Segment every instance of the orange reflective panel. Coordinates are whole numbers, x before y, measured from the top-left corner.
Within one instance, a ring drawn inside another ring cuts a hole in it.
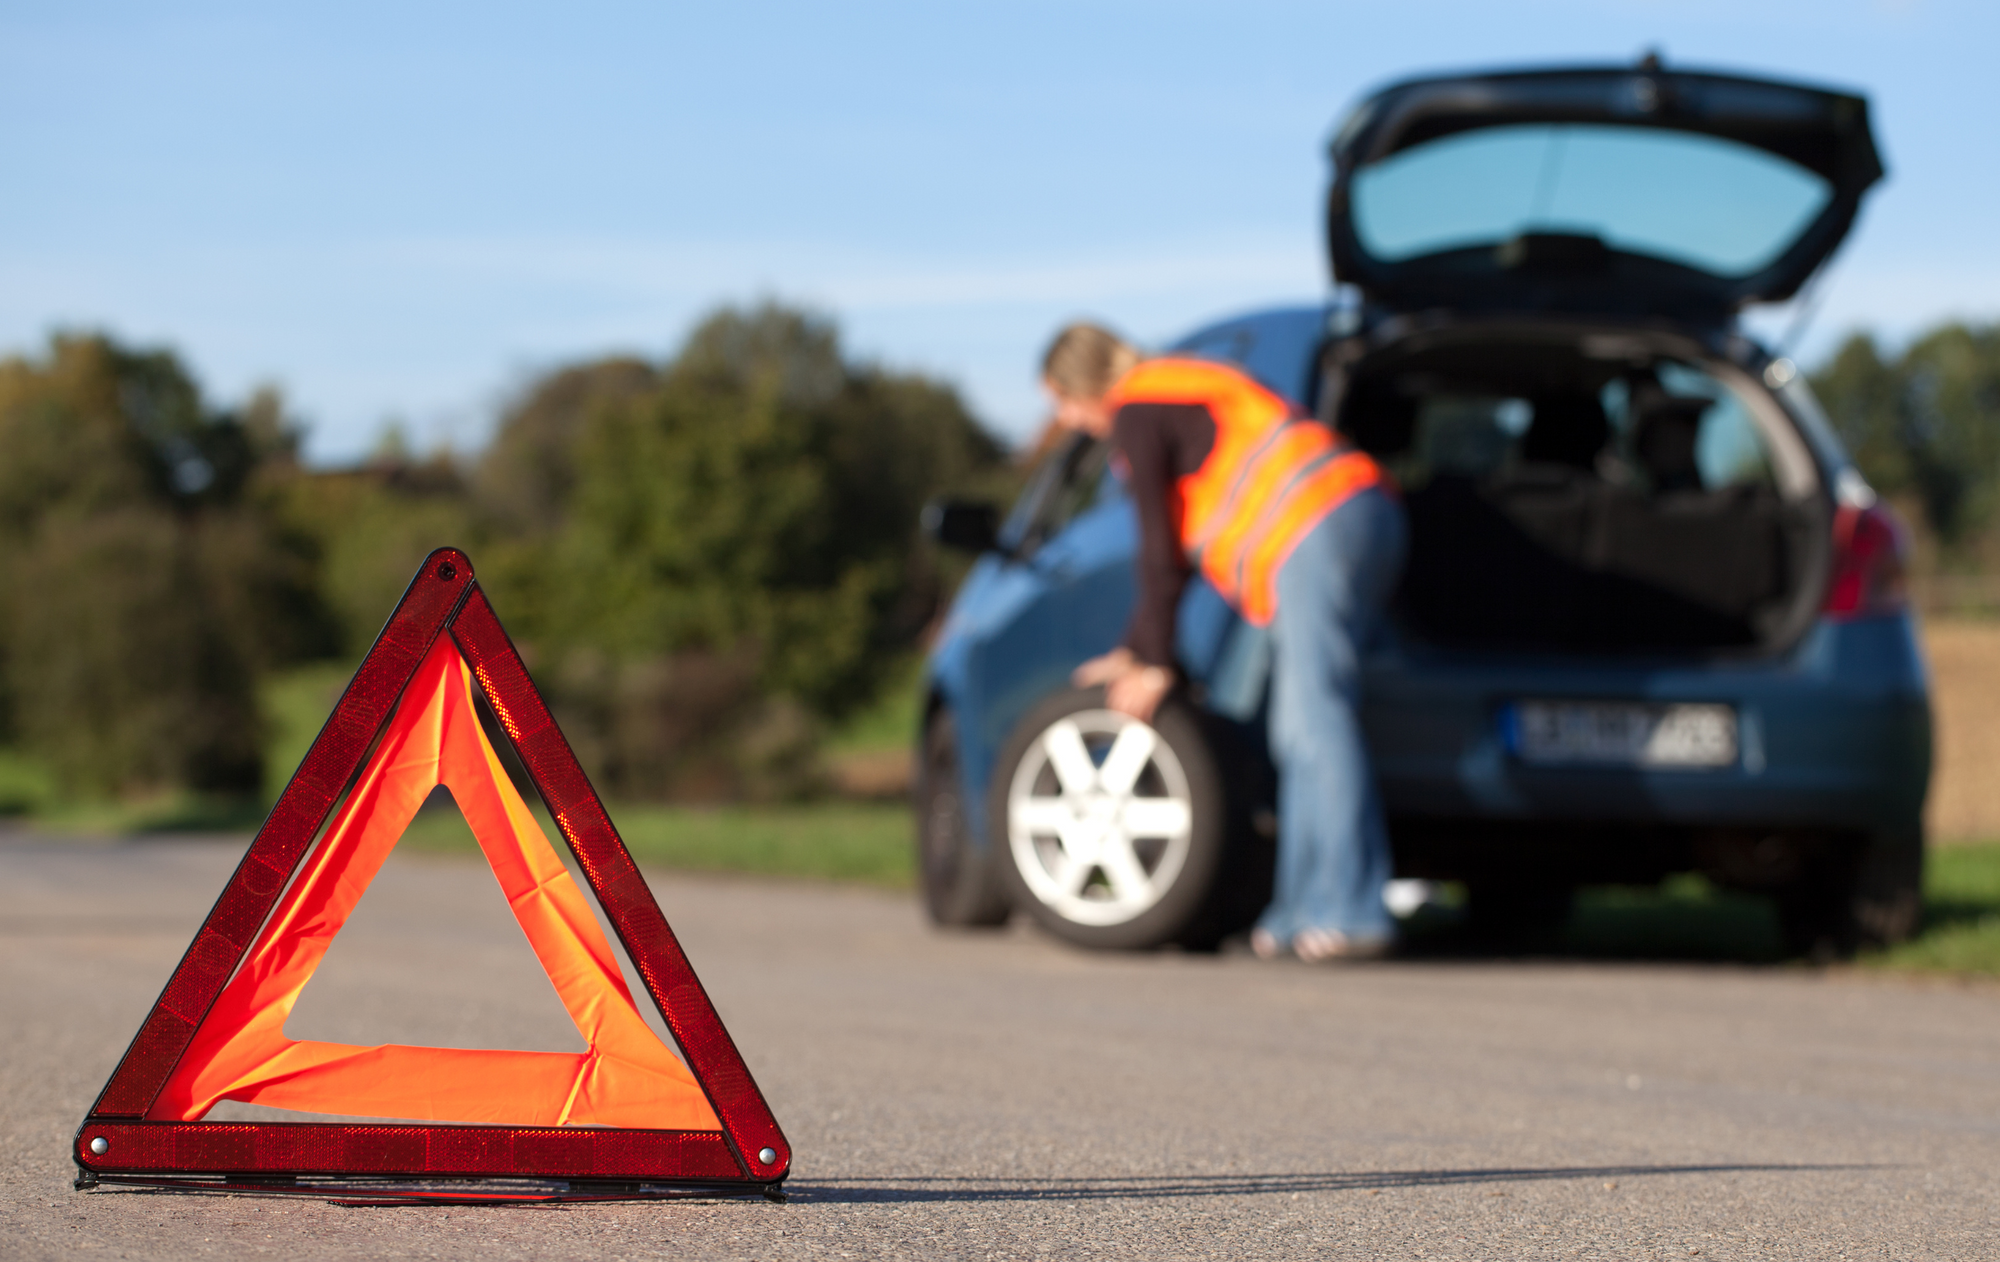
[[[1350,451],[1335,457],[1287,490],[1265,522],[1254,545],[1245,548],[1240,560],[1242,575],[1242,614],[1252,625],[1269,625],[1276,613],[1276,574],[1304,538],[1329,512],[1363,489],[1382,484],[1385,476],[1379,465],[1363,453]]]
[[[717,1117],[689,1069],[643,1021],[593,911],[507,775],[478,721],[469,671],[452,637],[440,634],[410,683],[350,796],[276,908],[146,1115],[151,1120],[193,1122],[223,1100],[350,1116],[523,1126],[601,1126],[719,1131]],[[395,1045],[365,1046],[288,1039],[282,1030],[301,991],[417,810],[439,784],[450,789],[492,869],[506,900],[586,1045],[582,1053],[473,1050]]]

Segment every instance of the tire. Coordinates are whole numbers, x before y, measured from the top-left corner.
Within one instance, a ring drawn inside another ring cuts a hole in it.
[[[926,725],[913,803],[917,820],[917,861],[924,907],[933,923],[948,927],[992,927],[1006,923],[1011,908],[988,849],[979,847],[971,835],[964,814],[954,719],[949,710],[939,709]]]
[[[1053,935],[1080,946],[1102,949],[1144,949],[1212,934],[1216,899],[1228,844],[1228,802],[1218,759],[1197,712],[1178,696],[1168,697],[1149,725],[1105,709],[1102,689],[1067,690],[1046,699],[1026,715],[1001,753],[988,797],[995,858],[1016,909],[1024,910]]]
[[[1920,823],[1831,841],[1813,854],[1798,877],[1777,895],[1780,925],[1789,951],[1820,962],[1846,958],[1859,949],[1892,945],[1914,936],[1921,926],[1924,841]]]
[[[1910,940],[1921,930],[1923,917],[1922,891],[1925,862],[1925,841],[1921,822],[1901,829],[1875,833],[1865,841],[1850,907],[1858,942],[1867,946],[1886,946]]]

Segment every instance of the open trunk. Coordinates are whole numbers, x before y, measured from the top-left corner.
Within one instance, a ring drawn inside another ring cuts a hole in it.
[[[1715,325],[1750,303],[1790,298],[1845,237],[1866,191],[1883,175],[1863,97],[1824,88],[1663,67],[1650,57],[1637,66],[1554,69],[1412,80],[1384,89],[1357,106],[1335,138],[1327,224],[1334,275],[1391,309],[1499,310],[1664,316]]]
[[[1422,641],[1478,648],[1601,654],[1759,652],[1793,641],[1815,617],[1829,580],[1832,502],[1810,451],[1779,402],[1743,369],[1713,357],[1744,305],[1788,299],[1838,246],[1882,169],[1862,96],[1809,85],[1666,67],[1652,56],[1637,64],[1443,76],[1395,83],[1359,103],[1335,136],[1326,225],[1334,276],[1362,293],[1365,331],[1328,350],[1340,426],[1400,474],[1412,525],[1412,552],[1398,610],[1405,631]]]
[[[1411,524],[1411,552],[1396,611],[1404,633],[1417,641],[1463,648],[1607,654],[1753,653],[1789,642],[1809,623],[1825,589],[1830,505],[1809,450],[1779,404],[1751,376],[1675,336],[1485,326],[1402,338],[1349,366],[1339,412],[1341,429],[1396,471]]]

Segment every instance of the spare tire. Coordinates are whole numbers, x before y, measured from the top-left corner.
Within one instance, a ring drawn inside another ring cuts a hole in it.
[[[1063,691],[1042,701],[1025,716],[1000,754],[988,798],[995,859],[1015,905],[1056,936],[1084,947],[1139,950],[1200,935],[1223,871],[1228,829],[1225,789],[1216,754],[1197,713],[1179,696],[1168,697],[1149,725],[1106,708],[1102,688]]]

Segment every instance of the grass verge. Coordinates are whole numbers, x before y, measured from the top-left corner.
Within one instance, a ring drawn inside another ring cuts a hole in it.
[[[796,806],[703,808],[648,805],[612,806],[611,814],[630,851],[639,862],[686,870],[852,881],[893,888],[909,888],[914,882],[910,809],[904,804],[838,802]],[[426,806],[406,832],[402,844],[427,851],[470,851],[477,848],[469,829],[457,811],[440,803]],[[551,841],[558,839],[552,822],[537,803],[535,811]]]

